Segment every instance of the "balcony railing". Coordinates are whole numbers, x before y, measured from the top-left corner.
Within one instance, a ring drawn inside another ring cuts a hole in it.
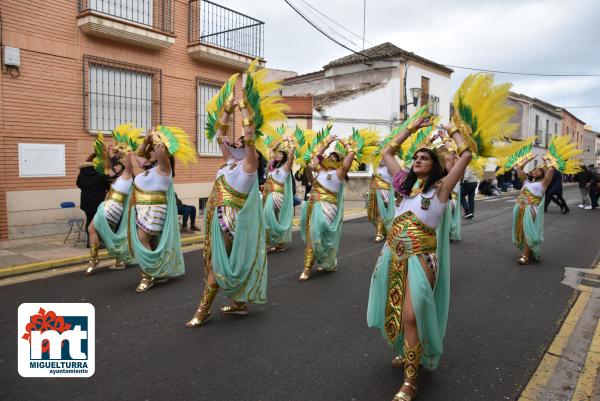
[[[264,22],[206,0],[191,0],[189,4],[189,35],[188,39],[191,44],[199,43],[214,46],[253,58],[263,58],[264,44]]]
[[[175,0],[78,0],[78,10],[80,15],[98,13],[122,21],[144,26],[155,31],[168,34],[174,34],[174,24]]]

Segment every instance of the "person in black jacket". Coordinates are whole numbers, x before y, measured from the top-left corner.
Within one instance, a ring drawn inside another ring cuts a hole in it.
[[[570,212],[566,202],[563,197],[563,186],[562,184],[563,178],[562,174],[558,171],[554,171],[553,175],[552,180],[545,193],[545,199],[544,212],[548,212],[547,211],[550,201],[554,202],[561,209],[561,213],[566,214]]]
[[[598,188],[599,176],[594,165],[590,164],[588,167],[588,171],[590,172],[589,193],[590,198],[591,202],[591,209],[597,209],[598,207],[599,192]]]
[[[104,201],[110,186],[109,178],[98,173],[94,168],[93,161],[96,154],[92,153],[85,162],[79,165],[80,170],[76,184],[81,191],[80,204],[80,209],[83,210],[86,216],[86,222],[85,226],[86,232],[100,204]],[[89,248],[89,238],[86,246]]]
[[[579,188],[581,196],[582,202],[578,207],[588,210],[592,208],[590,202],[589,196],[590,186],[590,182],[592,178],[591,173],[586,166],[583,166],[581,171],[576,174],[575,179],[578,183]]]

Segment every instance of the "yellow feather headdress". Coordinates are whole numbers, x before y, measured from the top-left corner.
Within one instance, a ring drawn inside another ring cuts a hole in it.
[[[155,131],[152,132],[153,138],[153,145],[164,144],[169,154],[177,159],[187,165],[190,162],[196,162],[196,151],[191,142],[187,133],[183,129],[172,126],[157,126]]]
[[[556,136],[555,134],[552,138],[548,147],[548,151],[544,158],[545,158],[546,162],[557,170],[564,174],[575,174],[581,170],[581,163],[578,159],[574,158],[582,153],[582,151],[577,149],[575,143],[570,142],[570,136]]]

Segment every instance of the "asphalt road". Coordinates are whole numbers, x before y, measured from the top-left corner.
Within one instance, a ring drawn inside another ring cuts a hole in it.
[[[374,231],[364,218],[345,222],[338,273],[316,274],[305,284],[296,280],[302,266],[303,248],[297,232],[288,252],[269,256],[269,302],[252,308],[247,317],[219,316],[217,307],[227,301],[219,295],[213,307],[214,317],[207,325],[196,329],[184,329],[184,323],[192,316],[203,287],[201,255],[198,251],[185,254],[187,275],[140,294],[133,293],[139,277],[137,269],[101,272],[89,278],[79,272],[0,288],[0,400],[242,400],[247,401],[328,400],[390,400],[402,383],[402,372],[389,364],[394,355],[377,330],[366,327],[366,310],[370,276],[382,245],[371,242]],[[523,268],[515,263],[520,253],[511,243],[511,211],[515,198],[477,202],[475,220],[463,223],[463,241],[452,245],[452,295],[444,355],[438,369],[420,375],[420,400],[458,401],[477,400],[514,400],[537,367],[542,353],[554,337],[575,293],[562,283],[564,267],[590,267],[600,248],[600,211],[584,211],[574,206],[569,216],[560,215],[554,205],[545,217],[545,240],[541,262]],[[96,308],[96,373],[90,379],[23,379],[17,373],[17,308],[21,302],[91,302]],[[577,204],[577,189],[571,187],[565,195],[571,206]]]

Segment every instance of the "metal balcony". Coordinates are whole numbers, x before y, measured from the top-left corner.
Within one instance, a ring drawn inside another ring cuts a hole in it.
[[[175,0],[78,0],[78,27],[87,34],[139,45],[145,47],[156,49],[166,48],[175,43],[174,24]]]
[[[264,22],[206,0],[191,0],[189,4],[188,51],[191,57],[204,61],[228,66],[237,69],[243,70],[249,65],[251,61],[257,58],[262,62],[264,47]]]

